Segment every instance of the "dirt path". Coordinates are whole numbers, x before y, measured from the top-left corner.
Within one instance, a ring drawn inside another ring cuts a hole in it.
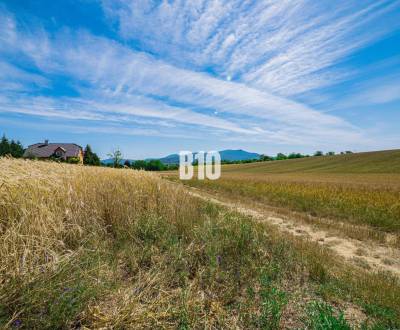
[[[364,242],[357,240],[333,235],[326,231],[312,227],[313,226],[296,221],[286,216],[281,216],[274,213],[249,207],[246,205],[235,203],[196,188],[190,188],[186,187],[191,195],[217,204],[239,212],[245,215],[250,216],[259,221],[266,221],[275,226],[280,230],[291,234],[295,236],[303,237],[329,248],[349,262],[359,267],[366,269],[388,271],[400,277],[400,250],[369,242]]]

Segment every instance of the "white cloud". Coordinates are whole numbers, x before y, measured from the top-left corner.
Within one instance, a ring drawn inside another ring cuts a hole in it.
[[[121,35],[128,40],[135,40],[146,49],[166,58],[173,63],[186,67],[189,63],[196,66],[198,70],[210,67],[222,77],[229,75],[257,89],[277,92],[283,95],[292,95],[323,87],[347,78],[351,75],[347,72],[336,70],[333,66],[343,60],[347,56],[372,42],[399,28],[400,21],[381,21],[386,13],[399,8],[400,3],[391,1],[337,1],[333,3],[309,1],[305,0],[255,1],[251,2],[236,0],[156,1],[114,0],[103,0],[103,6],[106,13],[118,22]],[[374,24],[374,29],[366,28],[369,24]]]
[[[392,102],[400,99],[400,76],[396,80],[392,81],[385,81],[374,86],[369,86],[365,89],[357,96],[357,100],[365,104],[383,104]]]
[[[49,80],[40,75],[34,73],[30,73],[6,62],[0,59],[0,73],[1,71],[0,80],[0,89],[3,91],[10,91],[14,90],[27,91],[27,89],[36,89],[40,87],[48,87],[50,84]]]
[[[310,145],[317,141],[343,143],[347,140],[362,144],[365,139],[361,131],[338,117],[320,113],[303,104],[276,95],[266,88],[256,88],[249,82],[227,81],[223,76],[221,80],[208,74],[181,68],[105,38],[94,36],[84,31],[73,32],[66,30],[51,36],[40,28],[23,31],[8,17],[5,24],[0,24],[0,31],[4,33],[1,41],[0,55],[12,52],[21,54],[34,64],[35,68],[47,79],[57,76],[67,77],[81,94],[76,98],[54,97],[45,99],[21,93],[7,94],[0,104],[0,111],[22,112],[26,114],[90,120],[100,122],[111,121],[133,123],[147,119],[163,121],[171,125],[188,125],[187,135],[191,136],[207,127],[209,134],[220,135],[224,132],[221,138],[236,138]],[[163,14],[156,19],[164,28],[159,30],[160,35],[174,27],[170,20],[174,18],[178,26],[185,26],[185,30],[177,30],[171,36],[172,40],[179,41],[183,38],[183,31],[193,31],[189,44],[195,46],[202,42],[212,46],[214,38],[212,31],[217,28],[228,29],[228,23],[221,18],[219,13],[246,5],[233,2],[222,2],[218,5],[200,2],[178,2],[197,17],[196,24],[188,24],[184,11],[180,12],[175,5],[164,1],[161,10]],[[302,8],[303,2],[299,1],[292,9],[288,1],[269,6],[260,4],[250,10],[264,14],[256,24],[265,23],[278,12],[283,15],[287,10],[290,15]],[[240,30],[230,31],[219,50],[221,54],[226,54],[244,44],[251,27],[242,22]],[[120,11],[121,15],[132,15],[145,25],[141,28],[146,32],[146,19],[130,11],[142,4],[125,4]],[[241,59],[236,62],[228,61],[227,65],[240,64]],[[195,59],[200,60],[209,50]],[[6,79],[17,80],[10,74]],[[133,7],[126,13],[128,5]],[[282,23],[278,19],[277,28]],[[125,33],[130,31],[127,26]]]
[[[355,108],[359,107],[383,105],[400,100],[400,71],[382,78],[374,78],[354,85],[351,90],[344,93],[339,101],[335,102],[330,106],[328,111],[333,111],[343,109]]]

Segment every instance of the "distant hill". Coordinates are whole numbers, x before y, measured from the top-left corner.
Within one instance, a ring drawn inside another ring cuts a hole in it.
[[[230,161],[237,161],[254,159],[258,159],[261,155],[257,153],[248,152],[240,149],[238,150],[233,150],[227,149],[229,150],[225,150],[219,151],[221,158],[221,160]],[[172,154],[165,157],[161,158],[159,160],[165,164],[179,164],[179,154]]]
[[[388,150],[384,151],[367,152],[339,155],[312,157],[285,160],[260,162],[244,164],[224,165],[223,169],[223,173],[242,173],[257,174],[280,173],[371,173],[400,173],[400,150]]]
[[[233,161],[237,161],[254,159],[258,159],[261,155],[257,153],[248,152],[240,149],[238,150],[228,150],[230,149],[226,150],[220,151],[221,158],[222,160]]]
[[[231,161],[238,161],[254,159],[258,159],[261,155],[257,153],[248,152],[244,150],[238,149],[240,150],[233,150],[230,149],[219,151],[222,160]],[[179,154],[172,154],[165,157],[159,158],[150,158],[146,159],[147,161],[153,159],[159,159],[162,163],[170,165],[173,164],[179,164]],[[103,164],[112,164],[114,160],[110,159],[101,160]],[[126,159],[120,160],[122,165]],[[127,159],[131,162],[135,160]]]

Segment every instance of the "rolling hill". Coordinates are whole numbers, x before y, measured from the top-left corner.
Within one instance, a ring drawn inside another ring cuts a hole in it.
[[[391,150],[368,152],[330,156],[310,157],[306,158],[264,162],[260,162],[244,164],[223,165],[223,173],[231,173],[235,172],[261,174],[276,173],[366,173],[400,173],[400,150]]]

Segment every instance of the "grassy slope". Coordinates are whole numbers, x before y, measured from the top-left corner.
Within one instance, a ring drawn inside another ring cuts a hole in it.
[[[275,329],[283,327],[307,327],[311,329],[348,329],[348,325],[338,310],[356,306],[367,314],[366,326],[379,325],[383,328],[400,326],[400,283],[386,274],[372,274],[345,265],[317,245],[294,238],[284,237],[271,227],[200,201],[190,196],[182,189],[166,182],[151,174],[129,170],[118,170],[39,162],[0,159],[0,326],[30,329],[78,328],[82,327],[97,328],[252,328]]]
[[[281,161],[265,162],[223,166],[223,173],[230,173],[235,172],[259,174],[290,173],[396,173],[400,174],[400,150],[390,150],[388,151],[381,151],[329,156],[305,158]]]

